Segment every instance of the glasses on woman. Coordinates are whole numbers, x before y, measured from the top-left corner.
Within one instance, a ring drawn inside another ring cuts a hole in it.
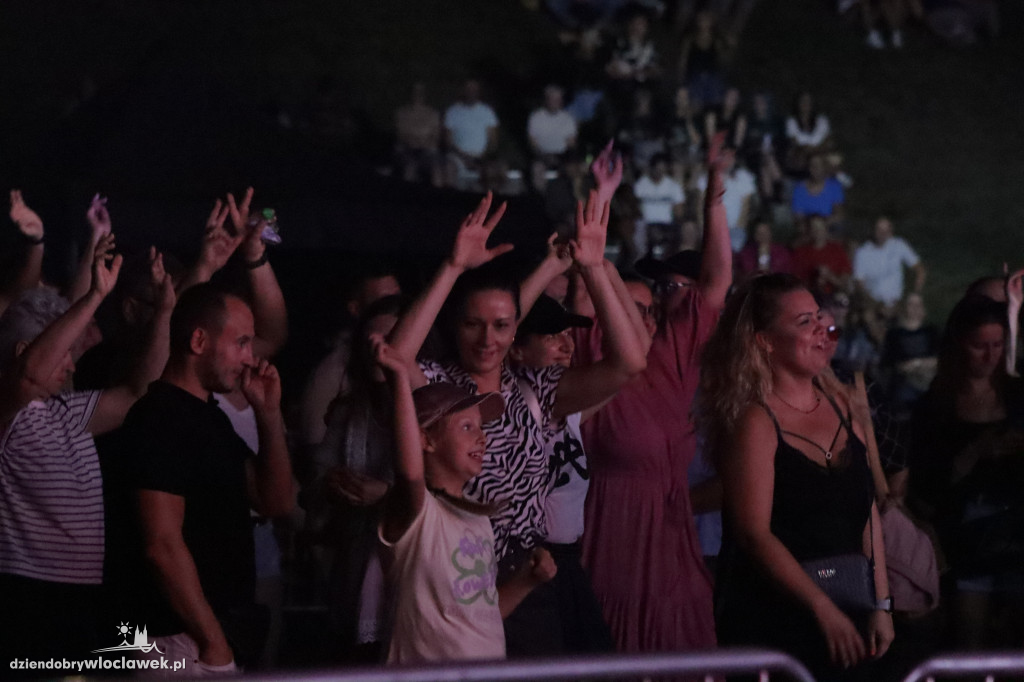
[[[690,282],[670,281],[666,280],[656,282],[654,288],[656,293],[660,295],[671,294],[683,289],[689,288],[694,285]]]

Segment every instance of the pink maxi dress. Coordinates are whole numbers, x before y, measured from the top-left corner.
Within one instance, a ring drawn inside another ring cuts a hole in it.
[[[583,560],[620,652],[675,651],[715,647],[711,577],[703,562],[689,497],[687,468],[695,453],[696,437],[689,415],[698,383],[700,353],[718,318],[718,311],[710,309],[696,286],[654,338],[645,372],[625,386],[610,403],[583,424],[582,433],[591,473],[590,491],[586,501]],[[582,365],[601,358],[601,333],[596,325],[590,330],[576,330],[577,354]]]

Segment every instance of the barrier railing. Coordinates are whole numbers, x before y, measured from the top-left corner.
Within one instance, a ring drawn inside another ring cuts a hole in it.
[[[353,668],[247,676],[247,682],[296,681],[313,682],[486,682],[564,680],[592,680],[616,678],[658,678],[662,676],[679,676],[710,681],[723,675],[742,674],[757,674],[762,682],[777,674],[798,682],[816,682],[806,668],[794,658],[780,652],[758,649],[718,649],[712,651],[626,655],[607,654],[584,657],[565,657],[480,663],[467,662],[455,664],[403,667]]]
[[[990,682],[994,680],[996,675],[1007,675],[1024,676],[1024,651],[1001,651],[999,652],[969,653],[945,655],[928,659],[913,669],[903,682],[933,681],[938,678],[959,677],[966,675],[976,676]]]

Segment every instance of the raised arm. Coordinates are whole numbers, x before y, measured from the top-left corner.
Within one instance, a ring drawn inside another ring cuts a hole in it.
[[[420,430],[417,419],[408,372],[408,363],[393,347],[389,346],[382,336],[374,335],[372,339],[375,360],[384,371],[391,390],[394,408],[395,470],[394,484],[386,505],[382,525],[382,536],[389,542],[397,542],[422,510],[426,492],[425,474]]]
[[[111,236],[97,246],[94,268],[101,275],[93,277],[93,285],[88,294],[77,301],[63,314],[47,327],[21,352],[12,371],[3,373],[0,395],[0,425],[4,425],[32,400],[49,398],[47,387],[55,367],[61,366],[71,347],[86,328],[103,299],[113,287],[119,273],[122,261],[122,256],[111,256],[104,244],[113,244]],[[110,268],[105,263],[107,258],[111,259]]]
[[[624,308],[604,266],[604,251],[609,214],[609,204],[597,205],[597,192],[592,192],[586,209],[579,203],[577,209],[577,237],[571,243],[572,251],[595,309],[598,321],[602,328],[607,351],[601,360],[588,366],[569,368],[560,379],[552,414],[556,420],[602,402],[628,381],[646,368],[646,357],[629,316]]]
[[[179,294],[190,287],[210,280],[214,273],[224,266],[242,241],[244,236],[238,235],[232,236],[223,228],[230,211],[230,207],[218,198],[207,220],[199,258],[193,266],[180,281],[177,288]]]
[[[0,314],[20,293],[40,285],[44,248],[44,230],[42,221],[38,215],[24,203],[20,190],[10,190],[10,217],[17,227],[22,238],[29,245],[25,259],[9,290],[0,293]]]
[[[699,286],[706,301],[717,310],[724,306],[726,296],[732,283],[732,253],[726,212],[723,202],[724,191],[723,175],[732,163],[733,151],[722,151],[723,134],[718,134],[710,141],[708,157],[708,187],[705,193],[705,228],[702,265],[699,282]]]
[[[609,141],[592,163],[591,170],[597,185],[597,199],[598,205],[611,202],[621,182],[623,174],[623,162],[620,154],[613,150],[614,139]]]
[[[292,472],[289,454],[285,438],[285,428],[280,406],[281,398],[281,381],[276,368],[263,359],[254,367],[247,367],[242,376],[241,391],[254,410],[259,440],[259,453],[252,466],[252,472],[255,494],[252,507],[265,516],[274,517],[287,515],[291,512],[295,498],[292,482]]]
[[[160,377],[169,356],[169,336],[170,318],[176,302],[172,279],[165,271],[161,254],[152,246],[149,253],[150,267],[150,287],[155,305],[154,312],[147,326],[145,345],[129,375],[127,383],[107,389],[102,392],[88,427],[89,432],[95,435],[107,432],[120,426],[132,405],[147,391],[150,383]],[[100,245],[114,236],[110,234],[100,239]],[[101,271],[99,277],[109,277],[107,273]],[[94,284],[98,275],[94,269],[93,280]]]
[[[66,296],[69,301],[74,302],[88,293],[91,283],[93,256],[95,248],[100,239],[112,231],[112,226],[109,214],[106,208],[106,199],[97,194],[93,198],[86,213],[86,219],[90,226],[90,233],[88,245],[83,251],[79,264]]]
[[[1007,276],[1005,286],[1008,303],[1008,336],[1005,355],[1006,371],[1009,376],[1017,377],[1017,355],[1020,313],[1024,297],[1024,268]]]
[[[445,301],[459,276],[467,270],[480,266],[513,249],[512,244],[504,244],[491,248],[487,248],[487,241],[506,210],[508,203],[502,203],[488,218],[493,196],[489,191],[475,210],[468,215],[461,225],[450,255],[443,263],[428,286],[417,298],[398,322],[388,338],[389,343],[400,356],[406,359],[410,368],[409,377],[414,388],[425,384],[426,380],[418,366],[415,359]]]
[[[237,236],[244,237],[240,247],[251,293],[251,303],[255,326],[254,353],[261,357],[269,358],[276,354],[287,341],[288,333],[288,317],[284,297],[275,274],[266,254],[267,247],[262,238],[262,234],[265,224],[263,220],[255,221],[250,220],[250,209],[254,188],[249,187],[240,204],[236,202],[234,196],[229,193],[227,199],[229,214]]]
[[[764,572],[797,602],[813,614],[826,639],[832,661],[847,667],[865,656],[864,642],[853,623],[808,576],[787,548],[771,531],[770,524],[775,477],[774,452],[777,441],[774,424],[762,407],[751,407],[741,419],[738,427],[723,451],[721,471],[724,491],[725,512],[730,515],[739,548],[752,558]]]
[[[553,280],[571,267],[573,261],[569,246],[565,244],[556,244],[557,233],[553,233],[547,240],[547,255],[541,262],[520,285],[520,302],[521,316],[525,317],[539,297]]]

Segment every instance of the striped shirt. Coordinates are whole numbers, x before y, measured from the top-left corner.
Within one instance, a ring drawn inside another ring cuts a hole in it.
[[[46,581],[81,584],[101,584],[103,575],[104,539],[104,509],[100,468],[93,437],[86,430],[98,402],[100,391],[63,393],[44,402],[34,401],[20,411],[0,435],[0,572]]]

